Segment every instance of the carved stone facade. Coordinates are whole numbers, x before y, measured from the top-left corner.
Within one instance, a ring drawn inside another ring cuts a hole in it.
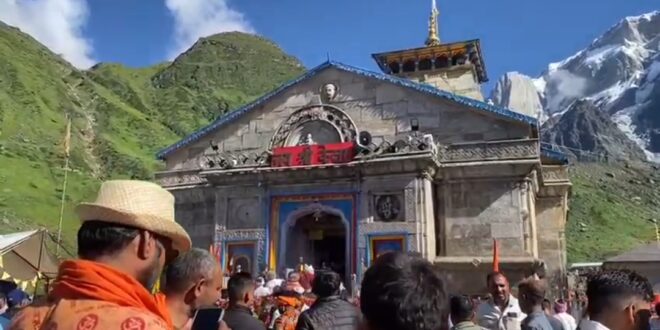
[[[544,162],[535,120],[471,100],[439,94],[427,87],[385,78],[339,66],[328,66],[248,107],[250,111],[231,115],[172,147],[162,156],[168,169],[157,175],[157,180],[177,196],[177,218],[190,233],[196,246],[207,248],[210,242],[220,245],[226,259],[228,249],[243,249],[242,255],[254,256],[255,270],[294,268],[300,251],[290,251],[293,245],[309,249],[306,262],[316,265],[333,264],[347,276],[354,274],[360,277],[374,257],[387,250],[415,251],[436,264],[452,281],[457,292],[478,293],[486,288],[479,286],[491,266],[493,238],[499,242],[502,267],[514,279],[532,271],[541,261],[545,263],[547,275],[562,280],[565,267],[564,229],[570,184],[564,162]],[[272,166],[274,154],[302,146],[320,148],[336,144],[353,143],[355,154],[346,162],[326,162],[322,160],[295,166]]]

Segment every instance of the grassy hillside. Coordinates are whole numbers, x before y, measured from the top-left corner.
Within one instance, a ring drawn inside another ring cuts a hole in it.
[[[116,64],[100,64],[85,72],[77,70],[30,37],[16,29],[0,23],[0,157],[0,233],[44,227],[55,232],[59,217],[64,171],[63,140],[67,115],[73,120],[69,183],[65,194],[64,227],[65,245],[72,251],[77,224],[72,208],[80,200],[92,197],[100,182],[107,178],[132,178],[149,179],[161,164],[155,160],[155,153],[217,116],[270,90],[283,82],[300,74],[304,69],[296,59],[285,54],[274,44],[261,38],[239,33],[222,34],[202,39],[173,62],[146,68],[135,69]]]
[[[569,262],[588,261],[599,261],[639,245],[656,239],[654,225],[650,220],[654,219],[660,223],[660,172],[657,166],[591,164],[574,164],[570,169],[573,186],[573,194],[570,204],[569,218],[566,231]]]

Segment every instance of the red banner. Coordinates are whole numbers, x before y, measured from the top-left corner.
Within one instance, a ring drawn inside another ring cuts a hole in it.
[[[351,142],[339,143],[323,145],[308,145],[274,148],[271,163],[271,167],[287,167],[313,165],[334,164],[346,163],[352,161],[355,156],[355,143]]]

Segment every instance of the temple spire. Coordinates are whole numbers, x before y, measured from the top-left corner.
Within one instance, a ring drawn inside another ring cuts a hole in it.
[[[429,22],[428,33],[428,37],[426,41],[426,46],[433,46],[440,45],[440,40],[438,30],[438,18],[439,12],[436,5],[436,0],[432,0],[432,8],[430,17]]]

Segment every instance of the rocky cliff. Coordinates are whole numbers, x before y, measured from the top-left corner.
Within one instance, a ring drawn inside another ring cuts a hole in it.
[[[492,99],[495,104],[509,105],[522,112],[533,113],[537,110],[537,102],[541,103],[545,114],[542,119],[560,116],[565,113],[576,100],[584,99],[590,101],[615,122],[619,130],[643,149],[648,160],[660,162],[660,112],[656,110],[660,107],[660,10],[640,16],[625,18],[611,28],[584,49],[560,62],[549,64],[548,69],[539,77],[533,79],[515,74],[518,84],[512,84],[508,74],[496,85]],[[534,99],[529,90],[533,86],[537,89],[538,99]]]

